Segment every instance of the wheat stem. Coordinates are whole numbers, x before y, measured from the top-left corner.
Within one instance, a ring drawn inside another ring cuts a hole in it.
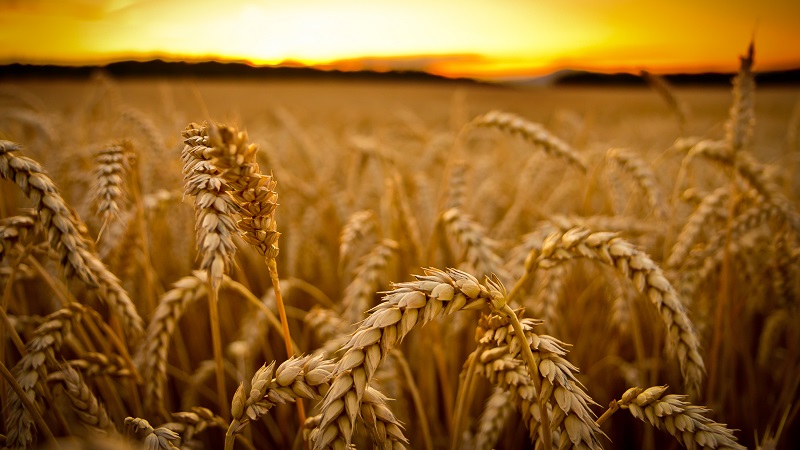
[[[268,267],[271,280],[275,296],[283,333],[283,337],[288,359],[295,355],[292,343],[292,338],[290,333],[286,311],[281,293],[276,258],[266,258],[266,263]],[[300,398],[296,403],[297,411],[300,424],[305,423],[306,418],[303,404]]]
[[[217,391],[217,397],[220,409],[223,411],[223,417],[227,418],[229,417],[226,406],[228,400],[225,383],[224,361],[223,360],[221,338],[221,332],[219,320],[218,297],[218,286],[212,286],[212,281],[209,277],[207,289],[208,289],[208,298],[209,316],[211,331],[213,352],[215,364],[215,371]]]
[[[541,427],[542,431],[541,435],[544,450],[548,450],[552,449],[549,414],[547,412],[547,403],[539,373],[538,365],[531,350],[521,323],[516,314],[507,303],[498,311],[509,318],[511,324],[514,329],[516,337],[521,347],[523,358],[525,361],[530,376],[534,383],[538,398],[541,415]]]
[[[33,403],[27,394],[22,388],[14,377],[2,361],[0,361],[0,374],[14,391],[23,405],[31,416],[39,429],[46,435],[49,440],[53,442],[56,448],[60,448],[51,430],[49,429],[35,403]]]

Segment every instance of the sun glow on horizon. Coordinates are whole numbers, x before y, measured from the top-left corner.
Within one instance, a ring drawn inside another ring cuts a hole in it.
[[[737,58],[755,33],[759,68],[800,66],[800,2],[774,0],[753,4],[741,1],[690,2],[678,0],[657,6],[624,0],[603,1],[573,0],[567,6],[551,1],[534,2],[517,0],[490,2],[473,0],[432,2],[426,0],[382,1],[359,1],[298,0],[291,2],[243,0],[220,2],[197,0],[111,0],[105,1],[75,0],[0,1],[0,61],[68,64],[97,63],[134,58],[203,59],[246,60],[256,65],[274,65],[292,61],[306,65],[334,68],[350,67],[425,70],[448,76],[496,77],[539,74],[565,67],[602,71],[635,70],[645,67],[658,73],[673,70],[729,70],[735,68]]]

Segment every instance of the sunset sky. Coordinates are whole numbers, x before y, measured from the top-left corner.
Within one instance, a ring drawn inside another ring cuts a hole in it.
[[[537,75],[564,68],[606,71],[637,71],[642,68],[657,72],[720,70],[734,71],[751,38],[755,35],[757,70],[800,67],[800,0],[676,0],[659,2],[623,0],[339,0],[227,0],[0,0],[0,63],[20,62],[70,64],[94,64],[126,59],[219,59],[244,60],[260,65],[291,61],[322,67],[426,70],[443,75],[488,78]]]

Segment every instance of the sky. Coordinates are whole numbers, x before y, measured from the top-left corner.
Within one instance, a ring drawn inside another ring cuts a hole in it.
[[[273,65],[290,62],[327,68],[384,70],[389,69],[425,70],[445,76],[467,76],[486,79],[535,76],[561,69],[580,69],[606,72],[650,70],[657,73],[737,70],[739,56],[745,52],[751,38],[755,38],[757,71],[800,67],[800,0],[679,0],[663,1],[601,0],[337,0],[0,0],[0,63],[101,64],[120,60],[162,58],[172,60],[224,59],[245,61],[258,65]]]

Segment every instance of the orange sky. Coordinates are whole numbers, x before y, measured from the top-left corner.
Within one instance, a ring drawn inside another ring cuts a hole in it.
[[[328,67],[426,70],[445,75],[490,78],[541,74],[562,68],[608,71],[648,69],[655,72],[717,70],[736,70],[738,60],[755,32],[757,70],[800,67],[800,0],[676,0],[659,2],[622,0],[250,0],[207,1],[203,0],[0,0],[0,61],[68,64],[103,63],[121,59],[163,57],[168,59],[203,58],[248,60],[256,64],[277,64],[287,60]]]

